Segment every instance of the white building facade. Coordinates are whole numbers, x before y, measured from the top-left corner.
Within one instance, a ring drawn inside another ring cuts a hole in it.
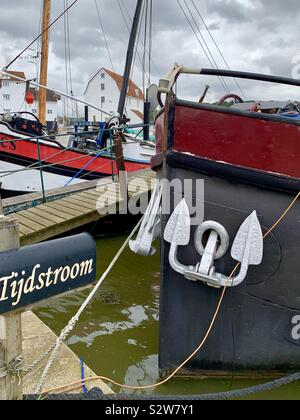
[[[25,99],[26,89],[26,83],[18,80],[16,77],[26,79],[24,72],[10,71],[8,76],[3,76],[0,81],[0,113],[15,113],[25,111],[30,112],[38,116],[38,110],[37,91],[33,89],[30,89],[35,99],[33,104],[27,104]],[[48,91],[47,95],[46,116],[46,121],[51,123],[58,119],[58,102],[60,97]]]
[[[87,102],[99,107],[112,115],[116,115],[123,81],[123,76],[102,67],[88,83],[86,90],[84,94],[84,98]],[[141,124],[143,120],[144,98],[142,90],[132,81],[130,81],[126,104],[126,114],[130,121],[131,124]],[[107,120],[107,115],[90,108],[89,111],[89,119],[103,122]]]

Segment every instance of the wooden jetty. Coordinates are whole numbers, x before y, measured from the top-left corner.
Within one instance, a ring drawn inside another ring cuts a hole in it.
[[[99,220],[104,217],[110,209],[118,208],[122,199],[120,192],[120,186],[118,181],[113,181],[111,177],[95,181],[84,182],[74,186],[50,191],[46,196],[46,203],[40,194],[34,194],[3,200],[4,211],[14,214],[19,222],[20,232],[20,240],[22,246],[41,242],[50,239]],[[155,173],[149,169],[145,171],[140,171],[130,174],[128,178],[128,194],[129,198],[137,199],[150,192],[153,187],[155,177]]]

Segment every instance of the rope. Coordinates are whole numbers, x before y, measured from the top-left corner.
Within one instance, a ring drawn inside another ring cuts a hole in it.
[[[5,366],[1,368],[0,369],[0,379],[2,379],[6,377],[7,375],[7,370]]]
[[[30,365],[26,367],[23,371],[24,376],[28,375],[31,371],[35,369],[47,356],[49,356],[54,349],[55,348],[55,344],[51,347],[42,355]]]
[[[125,389],[134,390],[147,390],[151,389],[156,388],[165,384],[171,380],[188,362],[192,360],[194,356],[198,354],[205,344],[210,335],[218,316],[227,291],[231,280],[240,266],[240,263],[238,263],[230,275],[228,280],[228,284],[224,287],[219,301],[207,331],[203,339],[200,344],[192,354],[169,376],[164,380],[158,383],[152,385],[142,386],[130,386],[118,383],[110,378],[100,376],[87,379],[86,382],[89,382],[97,380],[102,380],[108,382]],[[264,240],[270,235],[283,220],[296,203],[300,197],[300,191],[288,207],[277,220],[269,230],[264,236]],[[65,388],[74,387],[82,383],[80,382],[76,382],[59,388],[53,389],[48,391],[47,394],[58,391],[65,390]],[[135,229],[137,231],[139,224]],[[143,219],[141,219],[140,224],[141,223]],[[40,386],[39,392],[41,388]]]
[[[62,331],[56,342],[55,347],[52,352],[48,362],[44,370],[40,380],[37,385],[35,390],[35,394],[39,394],[41,391],[50,370],[58,355],[60,348],[62,344],[73,330],[82,314],[93,299],[104,281],[109,274],[124,251],[127,247],[130,241],[137,231],[142,223],[142,218],[122,246],[96,285],[93,290],[82,305],[75,316],[71,319],[69,323]]]
[[[47,32],[48,32],[55,23],[62,17],[76,4],[78,0],[74,0],[72,4],[57,17],[45,30],[41,33],[23,50],[6,66],[3,68],[6,70],[19,59],[22,55],[25,52],[37,41]]]
[[[6,365],[8,366],[3,366],[0,370],[0,379],[2,379],[9,375],[9,374],[12,375],[12,383],[14,383],[17,377],[19,385],[21,382],[21,374],[23,370],[24,366],[24,360],[23,356],[20,355],[15,358]]]
[[[167,401],[212,401],[229,400],[248,397],[255,394],[269,392],[300,381],[300,373],[297,373],[274,381],[259,385],[242,389],[225,392],[194,395],[154,395],[132,394],[117,394],[103,395],[102,390],[94,389],[89,392],[82,398],[85,399],[111,401],[131,401],[138,400]],[[55,396],[47,394],[49,396],[45,399],[55,399]],[[78,385],[77,387],[67,391],[74,391],[80,387]],[[63,395],[59,395],[58,398],[63,399]],[[70,399],[70,395],[66,395],[65,398]]]

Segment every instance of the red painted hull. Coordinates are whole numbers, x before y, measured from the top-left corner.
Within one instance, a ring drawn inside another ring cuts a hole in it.
[[[79,151],[68,150],[64,150],[58,146],[49,142],[46,143],[41,140],[40,147],[40,155],[44,165],[50,164],[54,164],[63,169],[79,171],[84,168],[86,172],[92,173],[95,177],[98,175],[100,176],[111,175],[112,171],[117,172],[117,168],[115,160],[112,164],[110,157],[97,157],[94,161],[92,156]],[[0,137],[0,156],[2,154],[9,158],[10,156],[14,161],[21,160],[19,161],[39,162],[38,149],[36,141],[24,140],[19,140],[12,142],[2,143],[6,140],[12,140],[15,138],[10,136],[1,134]],[[127,171],[130,172],[148,168],[148,164],[126,161],[125,166]]]
[[[179,103],[175,105],[175,120],[172,146],[167,149],[192,155],[213,161],[255,170],[269,172],[295,178],[300,178],[300,126],[292,122],[283,122],[270,119],[263,119],[262,114],[249,116],[219,111],[205,107],[201,108],[184,105]],[[158,152],[162,152],[162,138],[164,118],[164,113],[157,120],[157,135]]]

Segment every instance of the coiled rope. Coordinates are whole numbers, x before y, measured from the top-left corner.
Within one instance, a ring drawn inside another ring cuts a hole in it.
[[[13,375],[12,376],[12,382],[13,384],[17,378],[20,384],[21,382],[21,373],[23,372],[24,364],[24,359],[22,355],[18,356],[12,360],[6,365],[0,368],[0,379],[6,378],[5,377],[9,374]]]

